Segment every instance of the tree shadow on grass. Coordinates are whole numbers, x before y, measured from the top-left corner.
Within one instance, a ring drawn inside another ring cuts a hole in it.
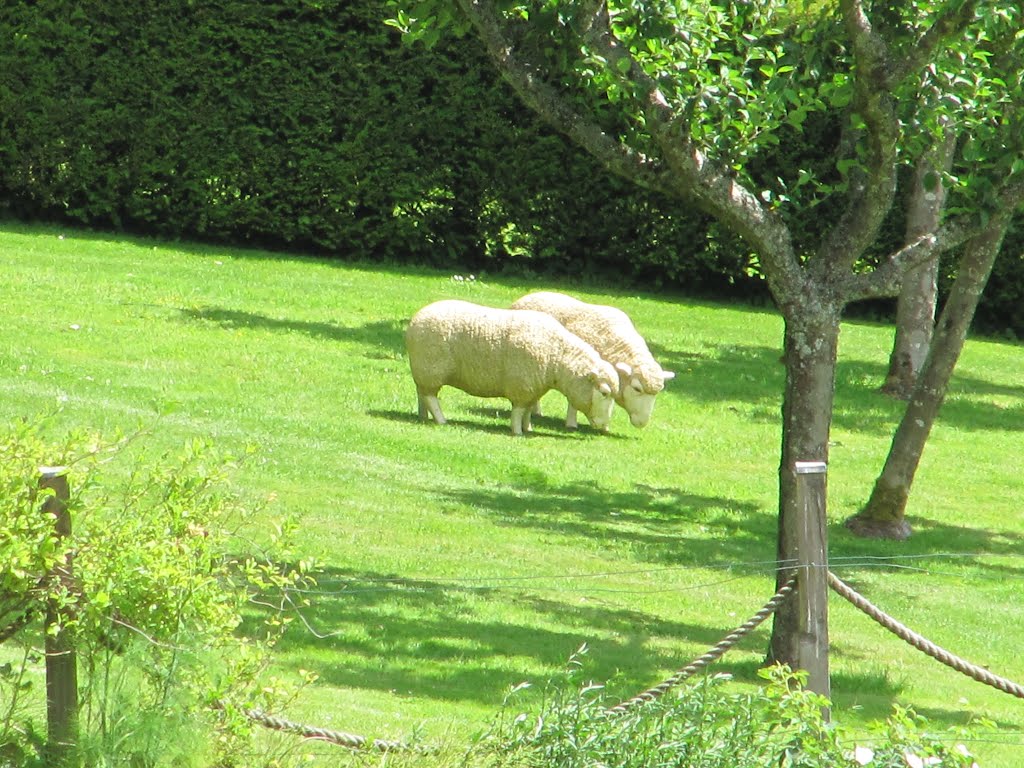
[[[899,569],[929,570],[942,571],[944,567],[967,561],[986,578],[999,579],[1024,577],[1024,564],[1019,555],[1024,551],[1024,536],[1016,531],[950,525],[911,515],[909,519],[914,529],[913,537],[904,542],[893,542],[859,538],[837,525],[833,526],[834,532],[830,544],[830,554],[833,569],[844,581],[850,573],[888,569],[893,571],[894,579]],[[1015,565],[1004,562],[984,562],[985,557],[1012,559]]]
[[[906,688],[906,683],[883,670],[853,674],[848,672],[830,674],[832,710],[841,717],[843,709],[857,707],[861,717],[868,721],[884,721],[893,714],[893,706],[899,702],[905,706],[909,703],[899,701]],[[950,702],[950,707],[922,707],[909,702],[914,712],[926,718],[933,725],[937,724],[944,728],[968,725],[978,717],[978,712],[965,709],[956,702]],[[935,661],[935,674],[962,678],[965,685],[981,687],[985,685]],[[841,644],[833,644],[829,652],[834,659],[844,656]],[[1006,721],[995,721],[998,727],[1017,730],[1019,723]],[[884,658],[884,650],[880,650],[878,655],[864,661],[877,666]],[[897,638],[890,636],[885,642],[901,643]],[[889,647],[883,642],[879,649]]]
[[[303,334],[309,336],[334,341],[356,343],[386,351],[388,357],[404,354],[404,332],[405,320],[401,319],[368,322],[357,326],[344,326],[331,323],[289,320],[250,312],[213,307],[179,309],[180,314],[188,320],[213,323],[229,330],[241,329]]]
[[[489,486],[454,489],[447,493],[452,500],[486,514],[499,525],[527,528],[565,536],[606,542],[609,548],[624,549],[639,561],[703,567],[741,566],[750,562],[752,553],[763,553],[754,559],[759,567],[773,561],[775,550],[775,517],[753,504],[724,497],[700,496],[673,489],[637,484],[629,491],[614,491],[592,484],[550,485],[542,478],[527,490],[518,486]]]
[[[321,575],[317,587],[302,596],[308,602],[290,610],[294,625],[275,648],[279,661],[300,668],[314,667],[322,683],[341,688],[373,690],[446,702],[469,702],[499,708],[510,688],[524,681],[540,688],[549,683],[565,690],[579,686],[579,677],[566,666],[571,655],[586,644],[583,671],[587,679],[606,685],[610,702],[627,699],[664,681],[719,642],[759,607],[760,595],[746,606],[718,605],[720,614],[707,623],[659,618],[642,611],[600,604],[600,599],[552,598],[537,594],[537,584],[465,579],[440,580],[405,578],[373,572],[329,567]],[[855,703],[871,718],[884,719],[905,688],[902,683],[878,672],[834,674],[832,680],[835,706]],[[757,683],[766,648],[770,619],[705,668],[708,673],[728,673],[740,682]],[[956,709],[933,709],[925,713],[934,723],[962,724],[964,713]],[[493,619],[495,602],[508,603],[507,615],[528,611],[530,622]],[[682,639],[694,646],[691,652],[681,655],[666,648]],[[256,614],[249,614],[242,632],[257,634]],[[539,666],[551,671],[538,680],[529,674]]]
[[[694,568],[700,589],[713,593],[716,587],[706,571],[721,568],[725,579],[737,572],[764,573],[764,588],[740,605],[719,600],[696,616],[667,619],[630,606],[628,595],[606,593],[602,574],[501,577],[410,578],[386,572],[330,567],[323,572],[306,605],[296,609],[293,629],[276,649],[282,663],[316,670],[324,682],[337,687],[375,690],[448,702],[468,702],[499,707],[507,690],[541,669],[554,670],[532,684],[574,685],[565,666],[570,655],[585,642],[589,647],[584,670],[589,679],[608,684],[609,695],[622,700],[658,683],[716,643],[761,606],[771,594],[774,550],[775,517],[747,502],[640,484],[628,491],[610,492],[588,485],[552,485],[542,475],[524,487],[444,492],[502,525],[521,526],[624,548],[657,580],[658,561],[669,569]],[[870,717],[885,718],[904,690],[904,681],[877,673],[877,658],[864,657],[865,671],[834,676],[833,697],[839,708],[846,703],[867,707]],[[729,672],[739,680],[755,683],[766,646],[770,620],[709,669],[713,672]],[[1018,544],[995,532],[976,534],[975,546],[1012,554]],[[945,551],[951,532],[937,529],[915,546],[915,551]],[[955,707],[927,712],[936,724],[960,724],[964,713]],[[844,655],[841,638],[833,638],[836,657]],[[685,589],[676,575],[665,589]],[[693,650],[679,658],[680,641]],[[251,616],[246,631],[255,633]]]
[[[749,404],[748,417],[763,423],[779,423],[785,376],[780,349],[755,345],[732,345],[717,345],[708,353],[696,354],[676,351],[652,345],[652,351],[665,368],[676,370],[678,374],[661,396],[683,395],[694,400],[709,402],[743,402]],[[833,428],[856,432],[892,434],[907,405],[878,391],[887,374],[887,364],[840,359],[837,364]],[[1018,397],[1024,400],[1024,386],[1007,385],[955,372],[950,382],[950,394],[964,392],[973,396],[969,399],[947,398],[937,422],[965,430],[1024,431],[1024,407],[1008,408],[993,403],[979,402],[978,396]]]
[[[600,604],[600,599],[585,599],[556,587],[552,598],[541,594],[535,580],[516,581],[455,579],[448,581],[399,578],[387,574],[330,568],[323,572],[316,588],[304,596],[309,604],[293,610],[294,626],[276,647],[278,656],[296,656],[296,665],[308,664],[315,653],[320,680],[334,686],[387,691],[446,701],[469,701],[498,706],[510,687],[524,681],[528,670],[541,666],[557,671],[537,682],[569,683],[568,659],[584,644],[588,645],[585,667],[591,679],[611,682],[610,688],[625,698],[661,681],[668,670],[678,669],[692,659],[673,657],[665,648],[665,639],[683,638],[695,644],[695,656],[721,639],[736,623],[723,606],[720,626],[662,619],[640,611]],[[495,602],[506,602],[509,615],[525,611],[532,617],[528,624],[491,618]],[[764,636],[745,639],[745,646],[762,656],[767,641]],[[731,669],[756,679],[756,663],[746,660]],[[249,617],[243,631],[255,633],[254,615]],[[336,664],[325,660],[334,656],[344,659]]]
[[[592,542],[619,551],[640,562],[706,569],[718,568],[749,573],[774,574],[777,537],[777,513],[751,502],[727,496],[694,494],[679,488],[638,483],[625,490],[613,490],[594,483],[554,484],[542,473],[535,472],[524,475],[524,482],[479,484],[445,490],[444,496],[487,517],[498,525],[521,528]],[[834,567],[848,573],[864,568],[876,572],[881,566],[896,570],[910,562],[914,567],[939,569],[956,558],[969,558],[982,574],[996,578],[1024,576],[1024,564],[978,561],[978,557],[1017,558],[1024,549],[1024,535],[1013,530],[947,525],[931,520],[914,518],[915,535],[905,543],[868,540],[853,536],[836,520],[830,521],[831,537],[830,550]],[[956,554],[950,551],[951,542],[956,542]]]

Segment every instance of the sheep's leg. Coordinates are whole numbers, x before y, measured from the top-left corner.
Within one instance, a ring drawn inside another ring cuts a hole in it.
[[[441,409],[437,395],[420,395],[418,398],[418,409],[420,418],[426,420],[428,413],[432,417],[437,424],[442,425],[447,423]]]
[[[532,414],[538,416],[542,415],[541,409],[539,400],[533,404],[532,409]]]
[[[532,416],[535,411],[536,403],[534,405],[526,408],[523,415],[523,428],[525,432],[532,432]]]
[[[529,406],[524,407],[520,406],[512,406],[511,427],[513,435],[520,436],[524,434],[524,425],[528,432],[530,428],[529,423]]]
[[[577,410],[571,405],[569,405],[567,410],[566,425],[567,429],[578,429]]]

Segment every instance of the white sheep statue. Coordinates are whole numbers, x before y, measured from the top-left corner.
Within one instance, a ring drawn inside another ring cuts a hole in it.
[[[490,308],[459,300],[442,300],[424,307],[413,316],[406,331],[405,338],[412,375],[417,388],[419,416],[424,420],[431,416],[438,425],[446,423],[438,398],[440,387],[450,385],[478,397],[506,397],[512,404],[511,429],[515,436],[530,431],[533,408],[542,395],[553,388],[565,395],[573,408],[583,412],[595,428],[607,432],[619,383],[617,372],[589,345],[570,332],[549,315],[538,312]]]
[[[637,331],[626,313],[616,307],[588,303],[561,293],[543,291],[527,294],[512,304],[511,309],[540,311],[551,315],[573,333],[594,347],[602,357],[616,368],[620,376],[619,389],[615,399],[628,413],[633,426],[639,428],[646,426],[651,418],[656,396],[665,386],[665,382],[675,376],[674,372],[665,370],[656,362],[643,338]],[[565,425],[571,428],[576,426],[576,410],[570,402]]]

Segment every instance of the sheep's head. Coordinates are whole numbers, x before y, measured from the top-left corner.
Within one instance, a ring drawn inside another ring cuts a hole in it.
[[[619,381],[615,371],[610,364],[601,361],[599,365],[588,373],[584,379],[586,386],[572,405],[584,414],[593,427],[602,431],[608,431],[619,387]]]
[[[648,424],[652,414],[656,396],[664,387],[664,383],[675,376],[674,372],[659,369],[653,370],[645,368],[632,369],[630,365],[620,362],[615,366],[619,376],[620,389],[617,400],[629,415],[631,424],[635,427],[642,428]]]

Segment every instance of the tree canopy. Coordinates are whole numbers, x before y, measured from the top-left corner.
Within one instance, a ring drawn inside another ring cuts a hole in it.
[[[1024,199],[1024,151],[1021,128],[1022,62],[1021,10],[1014,3],[965,0],[923,0],[893,5],[865,1],[809,2],[714,0],[395,0],[393,24],[412,38],[430,43],[446,31],[477,34],[500,72],[529,106],[617,174],[703,210],[746,241],[757,256],[772,295],[785,320],[784,359],[787,372],[783,404],[778,556],[781,564],[792,562],[800,520],[793,467],[797,460],[827,461],[840,317],[850,301],[897,295],[904,271],[996,229],[1004,233],[1012,213]],[[900,170],[914,165],[944,139],[950,127],[961,137],[949,173],[925,180],[925,185],[950,185],[950,201],[935,227],[893,251],[878,247],[884,222],[898,206],[897,185]],[[797,656],[795,606],[791,603],[776,615],[770,657],[793,664]],[[823,123],[822,144],[783,168],[764,153]]]
[[[898,6],[857,2],[682,2],[675,0],[628,2],[510,2],[503,0],[398,0],[392,23],[414,39],[434,41],[442,30],[478,33],[503,75],[530,106],[615,171],[644,186],[685,195],[714,216],[728,220],[770,264],[768,279],[794,277],[800,263],[810,260],[844,262],[835,274],[850,270],[849,258],[870,250],[882,218],[892,205],[898,168],[913,165],[952,121],[964,138],[951,179],[958,194],[953,211],[973,214],[1017,199],[1023,163],[1019,112],[1021,11],[1012,3],[950,2],[913,2]],[[820,151],[782,169],[766,153],[823,120],[834,130]],[[898,269],[885,268],[878,277],[846,280],[847,299],[893,294]],[[966,223],[958,218],[936,233],[944,251],[963,243]],[[895,254],[897,267],[919,249]],[[841,259],[833,246],[846,238]]]

